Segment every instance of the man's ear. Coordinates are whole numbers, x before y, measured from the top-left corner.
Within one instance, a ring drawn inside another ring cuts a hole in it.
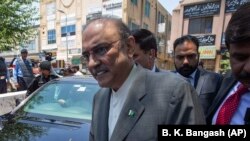
[[[133,36],[129,36],[127,39],[127,52],[129,57],[133,59],[133,57],[135,50],[135,44],[136,46],[135,41],[135,40]]]

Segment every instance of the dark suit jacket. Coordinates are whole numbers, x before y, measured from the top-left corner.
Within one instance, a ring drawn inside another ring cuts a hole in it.
[[[230,91],[233,86],[234,88],[234,86],[237,82],[237,81],[234,76],[230,73],[226,74],[228,75],[225,75],[221,86],[216,97],[215,97],[213,102],[208,111],[208,113],[206,117],[207,119],[207,123],[210,124],[212,123],[212,119],[215,113],[219,107],[226,97]]]
[[[205,114],[207,114],[208,109],[211,105],[214,98],[216,96],[221,84],[223,78],[220,74],[208,71],[201,68],[197,68],[197,69],[194,80],[194,86],[197,92],[201,103]],[[177,73],[176,71],[172,71],[172,72]]]
[[[136,70],[136,75],[132,85],[133,87],[128,90],[128,96],[125,102],[111,137],[110,141],[157,141],[157,127],[161,124],[205,124],[204,115],[195,90],[188,82],[184,81],[178,76],[170,72],[162,73],[155,73],[138,66]],[[90,136],[90,141],[108,141],[108,124],[109,110],[111,90],[108,88],[102,88],[100,92],[94,98],[92,122]],[[135,115],[131,117],[128,114],[130,110],[135,111]]]
[[[207,112],[212,103],[213,100],[215,96],[216,96],[221,85],[222,79],[223,78],[222,75],[199,68],[198,67],[195,77],[194,86],[199,96],[201,103],[203,107],[204,113],[207,114]]]

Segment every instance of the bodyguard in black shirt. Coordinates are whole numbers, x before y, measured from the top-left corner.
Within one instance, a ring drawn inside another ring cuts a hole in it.
[[[33,81],[31,83],[28,87],[26,96],[28,96],[44,84],[48,82],[53,79],[57,78],[59,77],[53,74],[51,74],[51,63],[48,61],[44,61],[40,63],[39,67],[40,71],[40,75],[39,75],[33,79]]]

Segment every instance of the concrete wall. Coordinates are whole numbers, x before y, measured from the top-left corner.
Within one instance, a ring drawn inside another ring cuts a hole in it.
[[[7,113],[14,109],[16,106],[15,100],[16,101],[18,99],[22,100],[26,98],[25,97],[26,91],[19,91],[21,92],[16,92],[4,94],[0,94],[0,115],[6,114]]]

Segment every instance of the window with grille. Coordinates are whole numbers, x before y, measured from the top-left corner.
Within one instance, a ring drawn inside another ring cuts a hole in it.
[[[197,34],[212,33],[212,29],[213,17],[200,17],[202,18],[197,18],[189,19],[189,24],[188,33],[191,34]]]

